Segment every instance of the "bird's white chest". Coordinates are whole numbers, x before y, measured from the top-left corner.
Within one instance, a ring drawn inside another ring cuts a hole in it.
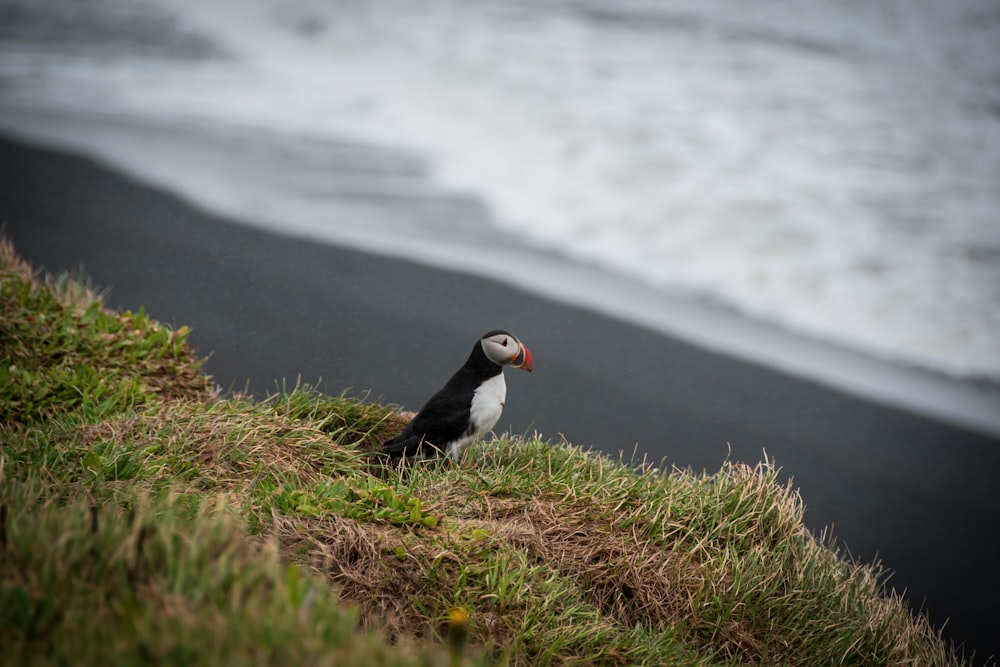
[[[493,428],[501,416],[506,396],[506,386],[503,372],[481,384],[475,391],[472,400],[470,412],[470,423],[474,429],[476,437],[488,432]]]

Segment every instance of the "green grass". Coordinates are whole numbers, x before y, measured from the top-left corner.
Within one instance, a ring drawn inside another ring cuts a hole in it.
[[[73,280],[42,280],[3,242],[0,252],[0,494],[0,641],[11,664],[393,664],[956,665],[967,664],[885,584],[880,567],[853,562],[804,528],[802,500],[767,460],[754,467],[725,461],[713,475],[661,470],[538,438],[503,437],[471,448],[464,465],[385,471],[373,452],[406,421],[395,409],[345,395],[329,397],[310,387],[279,387],[267,400],[218,395],[186,343],[187,329],[172,330],[140,313],[109,313],[93,291]]]

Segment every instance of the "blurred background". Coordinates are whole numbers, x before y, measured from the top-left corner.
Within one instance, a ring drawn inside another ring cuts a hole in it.
[[[1000,3],[987,0],[798,3],[789,1],[685,0],[640,3],[626,0],[433,1],[220,0],[208,6],[175,0],[1,0],[0,10],[0,111],[7,125],[40,124],[40,111],[70,112],[93,123],[60,133],[54,118],[41,133],[53,140],[75,142],[209,207],[287,233],[334,240],[503,277],[510,270],[488,253],[500,247],[549,252],[660,290],[714,303],[793,331],[962,378],[1000,381]],[[535,288],[557,293],[560,286],[540,278]]]

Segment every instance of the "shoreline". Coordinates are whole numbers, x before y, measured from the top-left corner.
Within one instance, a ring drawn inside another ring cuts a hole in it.
[[[172,192],[210,213],[285,237],[326,244],[510,285],[542,298],[577,307],[692,344],[701,349],[765,367],[857,397],[1000,438],[1000,385],[991,378],[965,377],[810,336],[691,295],[665,292],[632,278],[603,271],[543,250],[520,245],[499,229],[491,235],[420,236],[340,227],[324,224],[330,213],[322,209],[299,212],[281,229],[247,202],[254,199],[253,181],[279,165],[258,164],[248,169],[237,156],[224,156],[235,170],[234,180],[247,180],[220,193],[193,186],[183,165],[207,160],[218,170],[217,155],[226,153],[207,133],[200,142],[179,140],[169,124],[159,126],[49,110],[34,110],[4,105],[0,131],[30,144],[41,145],[56,152],[79,151],[152,187]],[[412,164],[414,187],[432,190],[417,164]],[[297,176],[308,181],[324,174],[302,173]],[[350,148],[352,155],[366,150],[358,143]],[[338,199],[336,191],[325,194],[331,204]],[[389,211],[402,205],[388,202],[381,205]],[[144,159],[150,154],[161,157],[154,162]]]
[[[326,392],[371,390],[371,398],[415,409],[457,367],[478,335],[496,325],[510,329],[532,349],[537,365],[533,375],[508,373],[508,405],[497,431],[532,432],[630,457],[634,447],[667,465],[715,470],[727,459],[757,461],[767,453],[800,490],[807,507],[806,521],[814,531],[834,524],[836,537],[863,561],[879,558],[894,574],[889,584],[907,593],[914,608],[926,607],[937,628],[950,616],[946,635],[986,656],[995,651],[992,631],[1000,622],[993,600],[1000,592],[993,561],[1000,548],[1000,538],[987,528],[1000,522],[1000,507],[993,494],[993,472],[1000,464],[1000,440],[846,394],[775,370],[698,348],[676,338],[476,276],[273,234],[200,211],[173,196],[80,157],[0,139],[0,174],[7,185],[0,195],[0,222],[23,257],[51,271],[82,270],[96,285],[110,287],[109,306],[145,310],[164,322],[192,327],[191,341],[209,360],[205,369],[228,389],[250,387],[265,392],[279,380],[324,381]]]

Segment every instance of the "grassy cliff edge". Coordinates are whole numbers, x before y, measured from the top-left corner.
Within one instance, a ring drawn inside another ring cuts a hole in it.
[[[727,461],[712,475],[623,463],[565,443],[507,436],[476,446],[466,456],[471,465],[384,472],[373,467],[371,453],[404,422],[395,409],[344,395],[332,397],[308,387],[281,388],[264,400],[217,394],[187,343],[188,330],[168,328],[142,313],[111,313],[89,287],[67,278],[42,278],[0,238],[0,644],[10,664],[390,664],[955,665],[966,664],[902,598],[886,590],[880,566],[855,563],[803,527],[801,499],[767,460],[753,467]]]

